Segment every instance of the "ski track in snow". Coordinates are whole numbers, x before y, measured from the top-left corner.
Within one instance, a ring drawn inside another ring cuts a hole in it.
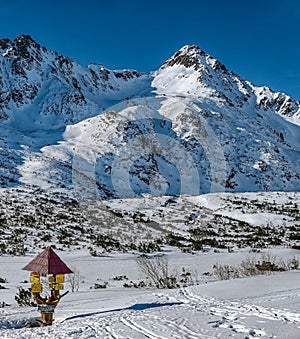
[[[135,320],[132,320],[136,317],[129,318],[131,317],[120,317],[120,321],[127,326],[137,332],[141,334],[145,337],[147,338],[160,339],[165,339],[165,337],[162,337],[157,335],[153,332],[149,330],[143,326],[138,324]]]
[[[193,339],[201,338],[206,339],[235,337],[239,338],[257,338],[261,337],[276,338],[272,334],[261,328],[256,328],[268,321],[274,321],[289,324],[293,324],[300,328],[300,315],[289,311],[249,304],[235,301],[223,300],[201,296],[191,288],[183,288],[177,291],[170,291],[165,294],[159,293],[153,293],[153,298],[158,306],[146,306],[140,310],[134,305],[130,307],[90,313],[84,313],[59,321],[55,321],[52,327],[32,329],[17,328],[9,330],[0,329],[0,337],[5,338],[47,338],[58,337],[62,339],[67,338],[108,338],[121,339],[127,338],[140,339],[146,338],[157,339],[180,338]],[[279,293],[281,297],[289,297],[288,293]],[[254,324],[258,326],[249,326],[249,321]],[[292,290],[292,294],[296,291]]]
[[[165,312],[160,308],[148,309],[138,312],[135,310],[126,310],[113,311],[104,317],[104,315],[97,321],[93,321],[92,326],[96,336],[111,338],[150,338],[155,339],[178,338],[186,338],[190,339],[199,338],[216,338],[218,329],[226,332],[220,337],[225,339],[227,335],[233,336],[243,334],[245,334],[245,338],[271,337],[263,329],[250,327],[245,323],[245,319],[255,317],[270,321],[278,321],[300,325],[300,315],[295,313],[259,306],[245,304],[233,301],[228,301],[218,300],[214,298],[207,298],[194,293],[189,288],[182,288],[176,296],[184,304],[165,307]],[[207,322],[208,326],[206,329],[196,326],[197,324],[188,321],[190,315],[193,316],[195,312],[196,317],[205,316],[212,320]],[[208,333],[209,326],[211,331],[215,331],[215,336]],[[173,312],[172,307],[182,307]],[[186,316],[176,317],[176,313]],[[70,321],[76,321],[81,317],[78,314],[78,319],[73,319]],[[92,323],[88,319],[84,323]],[[155,310],[160,309],[158,314]],[[166,298],[162,294],[161,298]],[[117,316],[118,312],[122,315]]]
[[[247,330],[245,326],[240,322],[247,317],[256,317],[268,320],[288,322],[295,324],[300,328],[300,314],[279,310],[272,308],[267,308],[260,306],[244,304],[238,302],[218,301],[212,298],[208,299],[202,297],[191,292],[186,289],[182,289],[181,292],[188,302],[188,305],[194,307],[202,313],[210,312],[211,315],[220,317],[220,320],[216,320],[213,325],[213,327],[222,327],[231,329],[237,332],[248,332],[251,336],[251,333],[256,335],[263,336],[267,334],[259,329],[253,329]]]

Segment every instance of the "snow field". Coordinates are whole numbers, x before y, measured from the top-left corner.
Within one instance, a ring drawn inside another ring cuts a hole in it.
[[[298,339],[300,331],[300,289],[299,284],[300,272],[296,271],[225,281],[202,281],[199,285],[172,290],[142,289],[126,288],[122,287],[123,281],[112,280],[116,275],[127,275],[128,279],[134,280],[143,278],[136,264],[136,254],[118,254],[92,258],[85,251],[73,252],[57,252],[67,264],[78,269],[83,277],[78,293],[70,293],[62,299],[55,312],[55,321],[52,327],[40,328],[22,328],[26,321],[39,316],[37,309],[18,307],[13,299],[19,285],[28,286],[19,282],[28,279],[28,272],[20,270],[31,258],[27,257],[0,257],[0,268],[8,281],[6,290],[0,290],[0,299],[10,303],[10,307],[1,308],[0,337],[5,338],[101,338],[251,338],[269,338]],[[190,270],[197,269],[201,274],[211,268],[215,262],[236,264],[250,253],[245,252],[229,253],[201,253],[197,255],[185,254],[168,247],[165,252],[170,260],[170,267],[178,269],[183,266]],[[285,249],[276,249],[271,252],[285,259],[293,255],[298,255],[297,251]],[[99,290],[91,288],[96,282],[108,281],[108,288]],[[65,289],[69,289],[67,282]]]

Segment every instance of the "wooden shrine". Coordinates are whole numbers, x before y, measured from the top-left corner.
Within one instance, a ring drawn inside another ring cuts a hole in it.
[[[44,251],[39,254],[29,263],[23,269],[32,272],[30,273],[31,291],[33,298],[38,305],[38,309],[41,313],[41,322],[42,326],[47,326],[52,324],[54,311],[61,298],[68,293],[68,291],[62,294],[59,293],[64,289],[65,275],[73,273],[71,269],[64,263],[54,251],[50,245]],[[44,286],[41,282],[41,276],[47,277],[47,283],[50,290],[50,296],[44,296],[41,295]]]

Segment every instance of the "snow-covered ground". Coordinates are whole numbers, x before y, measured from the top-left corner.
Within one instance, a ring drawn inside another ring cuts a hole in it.
[[[28,278],[28,273],[21,268],[30,261],[34,255],[23,257],[0,256],[1,277],[9,282],[1,284],[8,289],[0,289],[0,300],[12,305],[0,309],[0,338],[7,338],[169,338],[269,338],[298,339],[300,335],[300,270],[232,280],[220,281],[202,273],[211,272],[214,263],[239,264],[243,258],[256,255],[246,250],[234,253],[221,252],[217,253],[212,252],[192,254],[183,253],[170,247],[164,250],[169,259],[171,269],[180,270],[184,267],[198,277],[199,284],[172,290],[162,290],[146,288],[139,289],[123,287],[124,282],[137,281],[144,278],[139,270],[134,254],[115,254],[99,257],[92,257],[85,251],[57,252],[68,265],[78,270],[82,276],[82,282],[77,293],[70,293],[62,299],[55,312],[55,320],[52,326],[40,328],[23,328],[26,322],[40,316],[36,308],[18,306],[14,300],[18,285],[27,288],[28,284],[20,282]],[[294,256],[299,257],[299,251],[281,248],[271,250],[272,253],[285,260]],[[107,289],[95,289],[94,284],[108,282]],[[120,281],[112,278],[124,275],[129,279]],[[66,289],[71,289],[67,282]]]

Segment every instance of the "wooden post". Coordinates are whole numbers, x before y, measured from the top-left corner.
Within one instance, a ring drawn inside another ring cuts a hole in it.
[[[52,324],[54,311],[62,296],[66,295],[68,292],[60,295],[60,290],[64,289],[65,274],[69,274],[74,273],[68,267],[53,250],[51,246],[48,246],[44,251],[39,254],[29,263],[23,269],[31,272],[30,274],[31,290],[33,298],[38,305],[38,309],[41,313],[41,322],[44,327]],[[51,290],[51,295],[48,297],[41,296],[43,288],[40,278],[42,276],[46,276],[49,275],[53,275],[48,278],[49,286]]]
[[[52,325],[53,321],[53,317],[54,311],[58,303],[62,297],[66,295],[69,291],[67,291],[63,294],[61,295],[60,296],[59,291],[52,289],[51,291],[51,295],[49,298],[45,299],[41,298],[38,294],[35,294],[34,297],[35,300],[38,304],[38,309],[41,313],[41,318],[42,326],[47,326]]]
[[[52,325],[53,321],[53,313],[47,312],[41,312],[41,316],[42,326],[47,326]]]

